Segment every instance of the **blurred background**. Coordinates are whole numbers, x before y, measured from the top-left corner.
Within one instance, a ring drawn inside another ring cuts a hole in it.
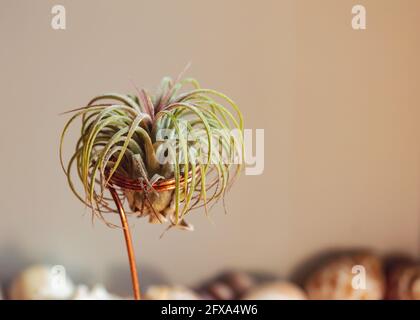
[[[256,270],[287,277],[309,256],[334,248],[368,247],[380,253],[398,252],[420,256],[420,109],[419,105],[420,51],[418,32],[420,25],[420,1],[359,0],[238,1],[98,1],[41,1],[2,0],[0,6],[0,53],[1,127],[0,280],[6,282],[31,263],[61,264],[79,281],[90,283],[101,282],[116,290],[131,289],[122,233],[97,221],[92,226],[90,214],[70,192],[59,164],[58,153],[59,135],[67,118],[61,112],[84,105],[94,96],[106,92],[133,92],[132,81],[138,86],[154,90],[164,75],[176,76],[190,61],[192,65],[187,74],[198,79],[203,87],[214,88],[227,94],[235,100],[244,114],[246,129],[265,129],[265,168],[262,175],[241,177],[227,197],[228,215],[219,205],[213,209],[210,220],[200,211],[189,218],[196,228],[194,232],[170,231],[160,240],[164,226],[149,225],[146,220],[131,220],[139,270],[144,283],[167,282],[189,285],[226,269]],[[357,3],[365,5],[367,12],[367,29],[356,31],[351,28],[351,7]],[[66,7],[66,30],[52,30],[51,9],[56,3]]]

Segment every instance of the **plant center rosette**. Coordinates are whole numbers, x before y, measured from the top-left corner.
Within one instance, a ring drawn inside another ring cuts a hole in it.
[[[105,213],[117,213],[107,189],[111,186],[117,188],[121,199],[125,199],[131,213],[141,217],[148,217],[151,223],[168,223],[168,227],[176,227],[191,230],[192,226],[186,222],[185,217],[193,209],[204,206],[206,213],[210,204],[224,198],[226,192],[241,170],[243,155],[243,122],[241,112],[233,101],[225,95],[215,90],[201,88],[195,79],[174,80],[164,77],[156,94],[152,95],[141,89],[133,95],[127,95],[111,93],[95,97],[84,107],[69,111],[72,115],[63,129],[60,145],[60,159],[70,187],[76,197],[90,208],[95,216],[99,217],[109,225],[114,225],[105,218]],[[63,143],[70,126],[77,119],[81,119],[81,128],[74,152],[66,164],[63,158]],[[83,191],[76,187],[74,179],[80,179]]]

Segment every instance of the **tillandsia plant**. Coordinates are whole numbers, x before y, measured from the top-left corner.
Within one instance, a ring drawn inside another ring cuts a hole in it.
[[[186,222],[185,218],[194,208],[203,207],[207,213],[208,205],[224,198],[226,192],[241,169],[243,157],[243,122],[241,112],[233,101],[225,95],[215,90],[201,88],[195,79],[182,79],[178,77],[175,81],[167,77],[162,82],[156,94],[152,95],[136,88],[136,94],[106,94],[95,97],[84,107],[69,111],[72,115],[63,129],[60,144],[60,160],[69,185],[75,196],[93,211],[93,217],[98,217],[111,226],[116,226],[104,217],[106,213],[119,213],[125,233],[134,285],[136,281],[134,256],[131,245],[131,239],[121,199],[126,201],[130,210],[128,213],[140,217],[148,217],[151,223],[168,223],[168,228],[175,227],[191,230],[192,226]],[[81,132],[70,160],[65,165],[63,157],[63,142],[69,127],[77,119],[81,119]],[[79,178],[84,191],[79,192],[73,178]],[[113,199],[117,208],[112,204]]]
[[[140,217],[148,216],[151,223],[163,223],[169,221],[170,225],[188,229],[192,227],[183,219],[192,209],[203,206],[207,209],[208,203],[221,199],[242,167],[243,145],[242,141],[243,123],[241,113],[233,101],[223,94],[214,90],[201,88],[195,79],[173,80],[169,78],[164,78],[156,95],[150,95],[144,90],[137,90],[137,95],[106,94],[93,98],[86,107],[70,111],[74,114],[66,124],[62,133],[60,147],[60,159],[70,187],[77,197],[89,207],[95,215],[111,225],[104,217],[103,213],[115,212],[105,194],[108,184],[114,183],[121,187],[122,195],[127,201],[132,213]],[[62,153],[63,140],[70,125],[77,118],[82,118],[81,133],[73,155],[67,165],[64,164]],[[76,190],[71,171],[74,164],[84,189],[84,195]],[[140,183],[140,188],[129,188],[129,181]],[[185,85],[192,85],[192,90],[181,92]],[[224,102],[232,107],[234,114],[222,103]],[[128,188],[123,188],[125,180]]]

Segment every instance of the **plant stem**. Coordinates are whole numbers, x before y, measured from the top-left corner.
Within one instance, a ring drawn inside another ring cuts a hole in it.
[[[140,300],[141,296],[139,283],[134,252],[132,242],[130,230],[127,221],[126,215],[123,206],[119,197],[115,189],[111,186],[108,186],[109,190],[117,207],[120,217],[125,239],[130,268],[132,281],[133,291],[135,301],[136,300]]]

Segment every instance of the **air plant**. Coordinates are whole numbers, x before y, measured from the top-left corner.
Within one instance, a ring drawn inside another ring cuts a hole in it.
[[[130,235],[121,200],[126,201],[130,210],[126,214],[142,217],[148,217],[151,223],[168,223],[168,228],[174,227],[192,230],[192,226],[184,219],[194,209],[202,207],[208,212],[209,204],[224,198],[226,192],[240,171],[243,155],[243,122],[241,112],[233,101],[225,95],[215,90],[201,88],[195,79],[173,80],[167,76],[162,81],[156,95],[151,95],[143,89],[136,89],[136,95],[111,93],[95,97],[84,107],[69,111],[72,115],[63,129],[60,144],[60,160],[70,188],[79,200],[92,210],[93,217],[98,217],[110,226],[116,226],[105,218],[106,213],[116,213],[120,215],[126,239],[134,285],[137,280]],[[66,165],[63,158],[63,144],[65,136],[70,126],[76,119],[81,119],[81,131],[73,154]],[[84,190],[79,191],[73,178],[78,178]],[[139,298],[140,294],[135,289],[135,297]]]

